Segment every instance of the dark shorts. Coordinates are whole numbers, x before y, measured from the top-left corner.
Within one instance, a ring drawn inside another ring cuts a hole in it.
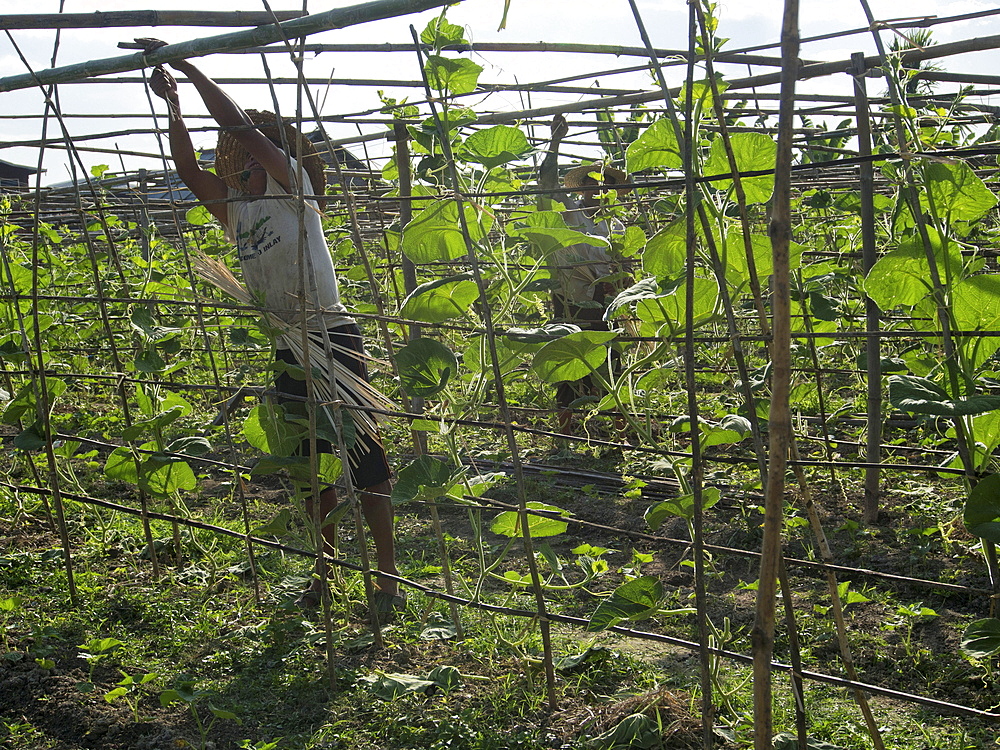
[[[610,330],[608,323],[603,319],[607,298],[602,292],[598,290],[595,294],[595,301],[599,306],[582,307],[567,300],[557,292],[552,295],[554,318],[558,322],[578,325],[582,330],[603,331]],[[558,407],[567,409],[575,400],[588,396],[600,397],[606,394],[598,385],[590,374],[575,381],[564,381],[556,384],[556,402]],[[616,349],[612,349],[611,354],[612,366],[616,372],[620,369],[621,355]]]
[[[349,471],[353,486],[360,489],[367,489],[388,480],[391,474],[384,448],[380,441],[358,430],[353,446],[348,449],[349,460],[344,462],[344,471]],[[276,401],[287,409],[304,409],[306,395],[306,381],[297,379],[282,371],[275,379]],[[358,324],[351,323],[328,330],[331,343],[350,349],[360,354],[364,352],[362,336]],[[368,382],[368,373],[364,358],[334,349],[331,355]],[[276,349],[275,360],[302,367],[289,349]],[[320,453],[335,453],[332,444],[324,439],[316,439],[317,449]],[[302,440],[298,455],[310,456],[310,440]]]

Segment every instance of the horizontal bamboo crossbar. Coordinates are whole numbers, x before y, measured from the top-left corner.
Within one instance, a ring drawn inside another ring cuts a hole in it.
[[[272,24],[248,30],[201,38],[162,47],[145,56],[141,52],[119,57],[98,59],[72,65],[47,69],[28,74],[0,78],[0,92],[29,88],[40,85],[64,83],[100,75],[137,70],[154,65],[257,45],[264,45],[307,36],[316,33],[419,12],[451,4],[456,0],[376,0],[371,2],[339,8],[313,15],[298,18],[279,24]]]
[[[143,11],[121,11],[82,13],[14,14],[0,15],[0,29],[11,30],[151,26],[197,26],[242,27],[272,24],[275,20],[286,21],[307,15],[300,11],[275,11],[273,15],[262,11],[249,12],[147,10]]]

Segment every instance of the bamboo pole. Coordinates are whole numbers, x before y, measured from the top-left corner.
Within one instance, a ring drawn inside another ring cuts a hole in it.
[[[507,445],[514,467],[515,481],[519,491],[518,522],[522,536],[522,542],[536,606],[535,616],[538,622],[543,651],[543,664],[546,680],[547,699],[550,710],[557,709],[556,681],[550,622],[529,523],[528,503],[519,448],[516,442],[497,347],[492,311],[488,303],[487,287],[476,247],[469,230],[465,210],[465,200],[461,194],[459,178],[450,139],[443,125],[425,73],[425,91],[438,132],[440,143],[457,208],[460,226],[468,253],[468,260],[479,294],[477,305],[483,320],[501,420],[503,424]],[[417,56],[422,71],[425,70],[422,50],[417,49]],[[418,42],[416,29],[411,24],[410,32],[416,46]]]
[[[17,14],[0,15],[0,28],[10,30],[129,27],[142,26],[167,26],[236,27],[257,26],[273,23],[274,19],[268,12],[231,11],[203,11],[138,10],[84,13],[69,13]],[[279,21],[286,21],[308,15],[301,11],[277,11],[275,15]]]
[[[145,56],[140,52],[130,55],[92,60],[83,63],[44,70],[37,73],[37,79],[29,74],[0,78],[0,92],[29,88],[40,84],[65,83],[99,75],[136,70],[164,63],[257,45],[266,45],[288,38],[304,37],[316,33],[409,14],[453,4],[456,0],[374,0],[367,3],[338,8],[314,15],[294,19],[281,24],[273,24],[253,29],[191,40],[162,47]]]
[[[776,588],[782,555],[783,504],[788,453],[791,440],[790,397],[791,363],[791,312],[789,247],[791,238],[791,198],[792,124],[795,113],[795,71],[798,66],[798,0],[786,0],[781,35],[785,77],[782,82],[772,215],[769,231],[772,245],[772,340],[770,352],[772,364],[771,399],[769,422],[769,466],[765,499],[764,528],[755,620],[752,632],[754,688],[754,750],[771,750],[773,729],[771,667],[774,643]]]
[[[867,391],[867,438],[865,460],[876,465],[881,459],[881,439],[882,435],[880,347],[878,336],[866,339]],[[861,205],[863,269],[866,276],[876,262],[876,244],[874,206],[874,171],[871,162],[859,165]],[[854,79],[859,155],[870,156],[872,151],[871,130],[867,92],[862,68],[864,56],[861,52],[851,57],[858,62]],[[865,473],[863,516],[866,523],[876,523],[879,512],[879,488],[880,472],[878,468],[869,468]],[[865,299],[866,321],[866,331],[876,334],[880,328],[880,311],[876,302],[866,295]]]

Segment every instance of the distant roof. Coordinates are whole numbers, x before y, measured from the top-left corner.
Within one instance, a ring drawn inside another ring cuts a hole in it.
[[[27,174],[33,174],[39,171],[36,167],[30,167],[16,164],[0,159],[0,168],[6,169],[23,171]]]

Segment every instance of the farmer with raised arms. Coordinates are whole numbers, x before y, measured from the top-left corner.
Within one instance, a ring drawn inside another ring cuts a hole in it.
[[[601,215],[601,194],[609,188],[628,181],[627,173],[604,164],[584,164],[570,170],[563,178],[563,191],[559,191],[558,154],[560,143],[568,132],[568,126],[562,115],[556,115],[551,125],[551,139],[539,173],[539,187],[551,191],[540,198],[540,208],[547,208],[553,199],[563,205],[562,216],[567,226],[594,238],[593,244],[584,242],[556,249],[549,254],[548,265],[553,279],[557,285],[552,294],[553,316],[556,322],[574,324],[584,330],[610,330],[603,314],[621,288],[621,282],[611,280],[613,262],[606,241],[610,235],[624,232],[624,227],[614,219]],[[571,434],[572,413],[569,406],[580,397],[603,395],[591,376],[587,375],[579,380],[557,384],[556,393],[559,431],[564,434]],[[618,368],[621,355],[615,350],[611,351],[612,365]],[[570,197],[567,193],[579,193],[579,200]],[[622,193],[628,189],[617,188]]]
[[[345,402],[352,403],[349,394],[369,388],[360,329],[341,303],[334,266],[321,229],[321,202],[325,187],[322,161],[311,144],[296,128],[267,112],[245,111],[188,60],[169,63],[193,84],[220,128],[215,174],[200,167],[180,109],[177,81],[161,65],[153,69],[150,80],[152,91],[168,103],[170,151],[179,177],[223,226],[228,240],[236,246],[245,283],[270,314],[288,323],[301,325],[304,308],[311,351],[332,352],[344,377],[337,376],[337,386]],[[343,466],[360,493],[361,506],[376,548],[377,569],[375,609],[383,619],[401,603],[396,582],[382,574],[396,575],[390,472],[385,452],[371,418],[361,412],[345,414],[359,427]],[[306,383],[283,371],[274,382],[284,410],[305,412]],[[287,337],[277,337],[275,359],[302,368]],[[319,514],[324,520],[337,504],[336,490],[329,486],[320,493]],[[304,606],[316,606],[322,598],[317,577],[297,601]],[[295,197],[302,176],[307,174],[313,195],[298,201]],[[332,547],[337,525],[330,523],[323,526],[323,538]],[[147,54],[165,44],[158,40],[140,40]],[[319,452],[333,452],[329,441],[316,439]],[[305,439],[299,453],[308,456],[309,440]]]

